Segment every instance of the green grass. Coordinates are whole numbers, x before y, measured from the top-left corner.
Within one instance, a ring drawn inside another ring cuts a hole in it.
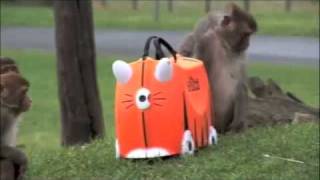
[[[131,3],[124,1],[110,1],[109,5],[105,8],[97,7],[94,10],[94,17],[96,28],[106,28],[129,29],[142,30],[146,29],[157,30],[186,30],[190,31],[199,18],[205,15],[203,1],[177,1],[175,4],[175,9],[173,13],[168,12],[166,8],[166,1],[162,1],[160,10],[161,14],[159,22],[155,22],[153,17],[154,13],[154,9],[153,2],[149,1],[140,1],[139,7],[138,11],[132,10]],[[280,35],[319,36],[319,20],[318,11],[319,2],[315,3],[299,1],[294,3],[294,7],[291,13],[284,12],[284,6],[283,2],[262,2],[258,1],[252,3],[251,9],[257,20],[259,25],[259,34]],[[1,25],[10,26],[53,27],[54,23],[54,18],[52,9],[48,7],[11,6],[2,3],[1,10]],[[227,3],[219,1],[215,1],[212,6],[215,9],[221,9]]]
[[[57,95],[56,64],[54,55],[38,51],[2,50],[1,55],[11,57],[17,60],[22,72],[31,83],[31,89],[30,94],[33,100],[33,108],[25,116],[20,129],[19,143],[24,145],[30,161],[28,173],[29,179],[49,177],[56,179],[81,179],[86,180],[90,177],[101,177],[101,179],[186,179],[251,179],[268,180],[273,179],[314,180],[319,179],[319,125],[311,123],[251,129],[243,134],[221,136],[218,146],[203,149],[194,157],[185,157],[166,160],[156,160],[152,162],[144,161],[137,161],[115,160],[114,155],[113,103],[114,87],[114,79],[111,72],[111,64],[114,57],[99,57],[97,63],[99,84],[107,132],[106,138],[87,146],[64,149],[60,147],[59,135],[60,131],[59,122],[59,109]],[[250,75],[258,75],[264,78],[272,78],[281,84],[284,89],[289,89],[309,104],[315,106],[319,106],[319,69],[304,66],[288,65],[254,64],[249,67]],[[263,154],[292,158],[305,162],[304,164],[294,163],[276,159],[264,158]]]
[[[248,179],[271,180],[269,179],[285,180],[289,179],[296,180],[317,180],[319,177],[319,143],[318,145],[319,135],[318,126],[314,124],[304,124],[300,125],[291,125],[282,127],[270,128],[262,128],[251,130],[243,134],[235,136],[225,136],[220,139],[220,143],[216,146],[201,150],[195,157],[185,157],[166,160],[143,161],[115,160],[114,154],[113,144],[111,140],[98,141],[86,147],[79,148],[48,150],[38,149],[33,151],[31,157],[31,163],[29,172],[29,176],[64,178],[78,177],[83,180],[95,177],[99,177],[105,179],[126,180],[135,179],[174,179],[178,180],[185,179],[226,179],[230,180],[243,179]],[[305,162],[305,164],[294,163],[276,159],[264,158],[263,154],[274,155],[299,160]]]

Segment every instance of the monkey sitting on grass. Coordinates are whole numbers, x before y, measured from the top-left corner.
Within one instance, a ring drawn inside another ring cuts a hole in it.
[[[212,13],[200,20],[193,32],[188,35],[180,47],[180,53],[185,56],[193,56],[204,61],[205,66],[208,74],[211,88],[213,92],[212,100],[213,104],[212,115],[215,120],[215,126],[219,133],[223,133],[230,131],[240,131],[246,128],[246,118],[248,103],[248,97],[246,85],[246,69],[245,52],[248,48],[251,35],[257,31],[257,24],[253,16],[239,8],[236,4],[231,3],[226,6],[224,11],[220,13]]]
[[[16,146],[16,140],[18,128],[19,119],[22,113],[27,112],[31,105],[31,100],[27,94],[29,87],[29,82],[25,79],[22,76],[19,72],[17,67],[15,63],[12,59],[8,58],[0,58],[0,104],[1,108],[0,115],[0,171],[0,180],[14,180],[16,179],[23,180],[27,165],[27,158],[25,154],[20,150]]]

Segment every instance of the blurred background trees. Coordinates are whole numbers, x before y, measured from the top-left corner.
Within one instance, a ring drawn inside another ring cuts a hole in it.
[[[54,0],[1,0],[1,1],[13,4],[20,5],[24,5],[43,6],[50,6],[52,5]],[[154,1],[156,7],[157,5],[157,1],[159,0],[122,0],[120,1],[125,2],[131,4],[132,9],[135,10],[141,10],[141,8],[139,8],[139,4],[144,1]],[[174,4],[177,3],[187,3],[192,1],[192,0],[160,0],[164,2],[166,1],[168,9],[169,12],[173,12],[175,8]],[[204,2],[204,11],[206,12],[210,11],[212,7],[212,3],[219,1],[220,0],[193,0],[194,1],[192,2],[197,2],[200,4]],[[283,6],[283,10],[290,12],[296,1],[297,0],[277,0],[278,2],[282,2]],[[92,0],[96,5],[98,4],[103,7],[110,5],[112,6],[112,4],[119,0]],[[243,5],[246,10],[250,10],[252,2],[253,4],[255,0],[235,0],[237,1],[233,1]],[[319,2],[319,0],[318,0],[304,0],[302,1]],[[223,2],[231,2],[231,0],[226,0]]]
[[[94,9],[93,13],[95,27],[100,28],[129,29],[170,30],[191,30],[196,22],[209,11],[221,10],[228,2],[234,2],[243,8],[249,10],[256,18],[259,23],[259,30],[258,34],[279,35],[319,36],[319,0],[279,0],[275,1],[265,0],[223,0],[131,0],[92,0]],[[53,26],[53,17],[52,4],[53,0],[1,0],[1,25],[18,26],[28,25],[29,26],[40,26],[44,27]]]

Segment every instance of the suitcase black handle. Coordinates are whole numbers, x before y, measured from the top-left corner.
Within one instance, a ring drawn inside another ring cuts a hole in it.
[[[162,44],[167,49],[174,58],[176,61],[176,56],[177,52],[173,49],[169,43],[162,38],[157,36],[152,36],[147,39],[144,49],[144,53],[142,57],[143,60],[149,55],[150,45],[152,41],[153,40],[154,40],[153,42],[156,52],[156,59],[160,59],[164,57],[164,54],[162,49],[161,46]]]

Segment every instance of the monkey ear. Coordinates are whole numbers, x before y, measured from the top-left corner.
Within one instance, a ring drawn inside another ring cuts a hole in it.
[[[117,81],[122,84],[125,84],[131,79],[132,75],[132,69],[130,65],[122,60],[117,60],[113,63],[112,67],[113,73]]]
[[[156,66],[155,70],[154,75],[157,80],[161,82],[165,82],[170,80],[172,79],[173,71],[173,66],[169,58],[162,58],[158,63]]]

